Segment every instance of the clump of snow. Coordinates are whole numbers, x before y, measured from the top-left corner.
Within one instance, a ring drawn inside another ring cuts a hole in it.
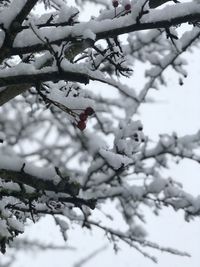
[[[151,193],[158,194],[162,191],[163,191],[166,186],[168,183],[169,182],[165,179],[156,177],[148,186],[148,192]]]
[[[102,149],[100,149],[99,153],[113,169],[117,170],[121,168],[125,167],[131,163],[132,161],[131,159],[126,156],[114,153],[114,152]]]

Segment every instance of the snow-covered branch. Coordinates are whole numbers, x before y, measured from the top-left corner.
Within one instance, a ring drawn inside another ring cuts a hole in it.
[[[0,1],[0,194],[0,251],[5,254],[6,248],[19,234],[24,232],[24,225],[29,218],[35,223],[45,214],[52,215],[65,241],[71,224],[77,223],[83,228],[98,228],[104,231],[117,250],[117,241],[121,240],[155,262],[157,260],[143,249],[147,247],[184,256],[189,254],[163,247],[146,239],[144,206],[158,215],[161,208],[170,207],[184,212],[186,220],[200,216],[199,196],[195,197],[185,191],[183,186],[173,178],[164,175],[162,170],[168,166],[171,158],[191,160],[200,163],[199,149],[200,139],[199,129],[193,134],[182,136],[166,133],[160,135],[158,141],[151,141],[151,136],[146,136],[143,119],[138,111],[143,104],[148,101],[149,91],[153,88],[159,89],[161,84],[166,86],[165,71],[170,67],[179,77],[179,84],[183,84],[182,78],[187,77],[186,61],[183,57],[185,52],[199,43],[200,2],[196,1],[181,3],[174,1],[161,0],[156,3],[151,0],[113,1],[96,0],[97,7],[104,7],[96,17],[87,18],[84,22],[79,17],[79,7],[88,1],[77,1],[77,5],[70,7],[64,0],[40,1],[18,0],[8,1]],[[119,212],[127,230],[118,230],[113,226],[107,226],[107,221],[113,216],[112,211],[104,218],[104,207],[110,202],[115,213]],[[34,8],[43,5],[49,11],[39,16]],[[177,30],[184,23],[189,23],[189,31],[181,33]],[[137,68],[139,64],[145,69],[137,80]],[[122,34],[127,34],[127,39],[120,38]],[[132,74],[134,79],[127,82]],[[163,5],[166,1],[173,5]],[[93,209],[97,209],[94,217]]]

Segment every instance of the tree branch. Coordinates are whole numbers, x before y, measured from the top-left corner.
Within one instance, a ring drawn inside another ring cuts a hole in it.
[[[54,38],[51,33],[52,33],[52,28],[46,37],[50,40],[49,43],[52,44],[59,44],[63,41],[74,42],[82,38],[82,31],[83,27],[93,32],[96,36],[95,41],[107,38],[113,38],[123,34],[138,31],[153,29],[167,28],[178,25],[183,23],[200,21],[200,4],[183,3],[175,6],[168,6],[163,9],[159,10],[152,10],[146,15],[141,19],[139,23],[135,23],[133,19],[131,14],[124,17],[103,20],[101,21],[92,21],[84,23],[77,24],[73,26],[59,27],[55,27],[54,31],[60,32],[62,27],[62,32],[67,34],[59,38]],[[28,44],[23,46],[18,46],[16,41],[15,47],[9,52],[13,55],[36,52],[42,51],[47,49],[47,46],[43,43],[35,41],[32,45]],[[23,38],[23,35],[27,34],[25,29],[20,35],[20,39]],[[165,14],[172,14],[170,20]],[[71,32],[76,32],[77,36],[71,35]],[[174,12],[176,8],[178,12]],[[185,12],[188,8],[188,13]],[[56,33],[55,36],[59,36]],[[126,25],[128,26],[121,26]]]
[[[12,85],[8,87],[7,86],[4,90],[0,91],[0,106],[4,105],[6,103],[12,99],[20,94],[21,94],[29,89],[30,89],[30,85],[26,84],[22,84],[18,85]]]
[[[10,197],[10,196],[14,197],[18,199],[24,203],[26,203],[27,200],[34,201],[32,200],[37,200],[43,196],[44,196],[44,192],[36,190],[35,191],[31,193],[28,191],[27,191],[25,187],[21,191],[12,189],[13,190],[6,188],[1,187],[3,188],[0,188],[0,192],[1,196],[5,196]],[[59,196],[57,193],[56,195],[56,202],[69,203],[74,204],[75,207],[81,207],[84,205],[90,208],[91,209],[95,209],[96,203],[97,201],[94,199],[85,199],[77,197],[67,197],[62,194],[62,196]],[[53,201],[53,197],[51,195],[51,201]],[[46,196],[48,199],[48,194]]]
[[[4,29],[5,33],[5,38],[3,43],[1,47],[0,54],[0,62],[1,62],[7,57],[10,55],[10,50],[11,52],[12,48],[15,38],[17,35],[19,31],[20,27],[24,20],[38,1],[39,0],[27,0],[27,1],[22,8],[19,13],[16,14],[9,26],[8,29]],[[11,3],[11,7],[9,8],[13,8]],[[17,2],[17,0],[14,1]]]
[[[38,71],[39,72],[35,74],[29,73],[31,74],[12,75],[5,77],[0,77],[0,87],[12,85],[22,85],[20,84],[26,85],[24,84],[34,85],[38,83],[49,81],[57,81],[62,80],[73,81],[82,83],[87,84],[89,83],[89,76],[86,74],[77,72],[63,71],[60,73],[57,71],[40,72]]]
[[[2,165],[1,163],[0,170],[0,177],[5,180],[11,181],[22,184],[28,185],[36,189],[41,190],[45,190],[50,191],[67,193],[68,194],[74,196],[78,195],[79,191],[79,184],[70,181],[66,179],[62,179],[61,181],[57,183],[56,180],[56,173],[54,173],[50,174],[55,176],[53,176],[48,177],[36,176],[34,171],[29,171],[29,165],[26,169],[26,164],[20,162],[17,167],[18,167],[19,168],[14,169],[5,168],[3,163]],[[39,168],[35,166],[36,171],[40,172],[41,171],[36,169]],[[21,167],[19,169],[20,163]],[[49,172],[48,175],[50,175]]]

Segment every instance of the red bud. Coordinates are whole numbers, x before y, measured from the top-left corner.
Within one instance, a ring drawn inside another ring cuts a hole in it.
[[[94,112],[93,108],[89,107],[86,108],[84,113],[89,116],[93,115],[94,113]]]
[[[125,8],[126,12],[127,11],[131,10],[131,4],[126,4],[124,8]]]
[[[113,6],[113,7],[117,8],[119,4],[120,3],[116,0],[115,0],[112,2]]]
[[[88,117],[89,116],[85,113],[82,113],[79,115],[79,119],[82,121],[86,121]]]
[[[86,128],[86,124],[85,121],[79,121],[77,125],[78,128],[82,131]]]

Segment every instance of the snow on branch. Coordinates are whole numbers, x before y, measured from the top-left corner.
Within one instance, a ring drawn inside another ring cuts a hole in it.
[[[182,256],[190,256],[186,253],[147,241],[144,225],[146,219],[144,207],[158,215],[161,208],[171,207],[175,211],[182,210],[186,220],[200,216],[200,205],[199,196],[193,196],[172,176],[166,176],[162,173],[172,158],[192,160],[200,164],[199,152],[200,138],[199,130],[194,134],[182,136],[166,133],[160,135],[158,141],[151,140],[151,136],[146,136],[139,107],[149,100],[149,91],[153,88],[159,89],[161,85],[167,85],[164,72],[170,67],[178,75],[180,85],[183,85],[183,79],[188,75],[184,53],[199,43],[200,2],[196,1],[181,3],[174,1],[159,0],[156,4],[150,0],[116,1],[109,3],[102,0],[96,0],[103,8],[99,15],[83,21],[79,18],[80,8],[86,1],[77,1],[74,7],[69,7],[65,0],[47,1],[12,0],[14,1],[0,1],[0,167],[0,252],[5,253],[7,246],[14,244],[17,235],[24,232],[24,225],[29,219],[36,223],[45,214],[51,215],[60,229],[61,234],[66,242],[71,224],[77,223],[81,228],[92,229],[96,227],[102,230],[117,250],[121,240],[138,251],[144,256],[156,262],[156,258],[145,251],[146,247]],[[119,213],[124,223],[124,229],[117,230],[112,224],[115,213]],[[177,29],[184,23],[189,23],[190,30],[181,34]],[[33,10],[41,5],[48,11],[40,15]],[[104,207],[109,203],[112,207],[110,214],[106,214]],[[142,67],[137,81],[138,64]],[[121,34],[127,34],[127,39],[122,41]],[[168,1],[173,5],[162,5]],[[38,247],[43,248],[38,242]]]
[[[135,13],[141,6],[140,4],[133,6],[132,11],[133,13],[123,17],[115,18],[112,17],[111,12],[109,18],[97,20],[97,19],[71,26],[55,27],[54,30],[55,34],[52,36],[52,29],[44,29],[38,30],[41,35],[46,37],[51,44],[58,44],[62,41],[73,41],[85,39],[83,29],[87,29],[91,34],[86,38],[90,38],[95,41],[107,38],[111,38],[127,33],[144,30],[153,29],[169,28],[169,27],[178,25],[184,23],[190,22],[191,23],[200,21],[200,5],[197,3],[183,3],[173,6],[166,7],[160,10],[150,10],[147,14],[142,17],[139,23],[135,20]],[[29,30],[25,30],[18,34],[14,43],[14,46],[11,52],[12,56],[21,53],[25,53],[38,52],[46,49],[46,45],[39,42],[37,37],[32,35],[30,39],[24,38],[31,35],[31,29]],[[94,39],[90,37],[93,35]]]
[[[63,180],[56,171],[56,169],[50,168],[45,168],[33,166],[28,163],[26,163],[21,159],[12,157],[12,163],[10,163],[9,157],[3,156],[3,158],[1,154],[0,169],[0,175],[3,179],[31,186],[37,189],[53,191],[67,193],[73,196],[78,195],[79,189],[78,184],[72,183],[69,181],[69,177],[65,177]]]

